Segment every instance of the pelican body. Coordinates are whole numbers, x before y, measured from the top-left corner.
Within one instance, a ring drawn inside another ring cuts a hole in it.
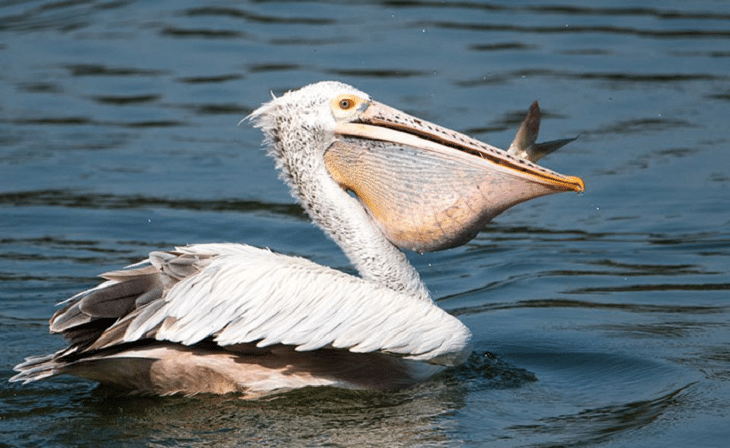
[[[458,246],[472,239],[490,219],[513,205],[532,198],[563,191],[583,191],[583,180],[544,169],[531,161],[567,141],[541,146],[535,143],[540,110],[533,106],[508,152],[388,107],[349,85],[330,81],[313,84],[272,99],[247,117],[263,132],[268,152],[295,199],[302,205],[312,219],[341,247],[360,275],[354,276],[298,258],[242,244],[196,244],[148,254],[148,259],[123,269],[103,274],[104,283],[69,298],[50,320],[50,332],[62,334],[69,346],[50,355],[27,358],[11,381],[29,382],[67,373],[137,393],[160,394],[236,393],[248,400],[305,386],[330,386],[361,389],[398,389],[423,381],[439,371],[463,363],[470,353],[470,331],[457,319],[440,309],[401,249],[428,251]]]

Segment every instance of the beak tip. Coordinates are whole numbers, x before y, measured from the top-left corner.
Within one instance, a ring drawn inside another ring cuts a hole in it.
[[[567,180],[573,186],[573,190],[578,193],[584,192],[585,190],[585,183],[580,177],[574,176],[569,176]]]

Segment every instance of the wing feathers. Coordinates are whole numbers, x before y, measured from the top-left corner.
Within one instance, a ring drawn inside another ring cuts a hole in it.
[[[78,303],[72,303],[61,309],[56,312],[50,321],[50,329],[51,333],[62,333],[72,328],[80,326],[89,323],[91,320],[91,316],[87,315],[82,312]]]
[[[111,318],[118,319],[90,344],[90,350],[151,338],[191,345],[210,338],[222,346],[252,343],[259,347],[281,344],[292,346],[299,352],[328,347],[346,349],[358,353],[381,352],[448,365],[459,363],[468,353],[469,332],[464,325],[431,302],[400,293],[374,283],[295,257],[289,257],[244,245],[213,244],[182,247],[170,252],[152,252],[146,265],[105,274],[107,282],[75,297],[53,317],[51,326],[53,331],[70,333],[92,322]],[[90,334],[78,333],[88,339]]]
[[[93,317],[117,317],[124,316],[135,308],[135,301],[137,297],[149,290],[155,282],[157,275],[153,274],[151,275],[139,276],[129,280],[113,284],[105,288],[87,296],[79,302],[80,311]]]

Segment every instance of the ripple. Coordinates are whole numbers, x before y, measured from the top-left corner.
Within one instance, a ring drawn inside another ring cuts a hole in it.
[[[64,89],[59,85],[55,83],[51,82],[24,82],[17,85],[19,91],[31,93],[47,93],[58,94],[64,92]]]
[[[573,414],[566,414],[553,417],[542,418],[533,424],[510,426],[510,430],[530,435],[552,435],[557,437],[560,446],[591,446],[605,442],[615,438],[617,434],[641,429],[650,425],[667,413],[670,409],[680,406],[683,399],[693,384],[689,384],[655,398],[593,408],[585,409]],[[532,446],[555,446],[556,440],[549,443],[539,443]]]
[[[88,125],[99,126],[108,126],[137,129],[138,128],[162,128],[186,126],[188,122],[177,120],[152,120],[121,122],[99,121],[87,117],[79,116],[70,116],[66,117],[49,117],[27,118],[19,118],[12,121],[14,125],[44,126],[84,126]]]
[[[565,292],[571,294],[613,293],[620,292],[653,292],[676,291],[721,291],[730,290],[730,283],[699,283],[695,284],[679,283],[659,283],[657,284],[634,284],[618,286],[612,286],[590,287],[578,288],[566,291]]]
[[[0,17],[0,31],[16,31],[25,32],[32,31],[55,30],[63,32],[68,32],[80,29],[91,25],[90,18],[91,11],[89,7],[78,2],[66,1],[50,4],[47,3],[33,8],[29,8],[19,13],[6,15]]]
[[[249,201],[233,199],[212,200],[174,199],[134,195],[129,196],[83,192],[68,190],[38,190],[20,192],[0,193],[0,204],[22,207],[27,206],[57,206],[73,208],[106,209],[122,209],[161,208],[206,211],[231,211],[248,212],[262,210],[272,213],[307,219],[306,215],[300,206],[295,204],[288,204],[266,203],[258,201]]]
[[[484,85],[499,84],[523,78],[550,78],[574,80],[604,81],[614,84],[642,84],[699,82],[704,81],[719,81],[730,79],[728,76],[720,76],[703,73],[635,73],[619,72],[615,73],[609,72],[576,72],[547,69],[522,69],[498,74],[490,73],[488,75],[476,78],[455,81],[455,85],[462,87],[476,87]]]
[[[288,24],[311,25],[321,26],[334,24],[336,21],[332,19],[315,17],[281,17],[252,13],[242,9],[226,7],[202,7],[187,9],[184,14],[192,17],[221,16],[268,24]]]
[[[299,70],[302,68],[300,65],[287,63],[270,63],[266,64],[252,64],[248,66],[248,70],[252,73],[287,71]]]
[[[161,95],[157,94],[146,94],[142,95],[129,95],[107,96],[93,96],[92,99],[101,104],[108,104],[121,106],[126,105],[138,104],[155,102],[161,98]]]
[[[431,381],[453,382],[466,385],[476,389],[503,389],[518,388],[530,383],[537,381],[536,375],[529,371],[513,365],[490,352],[480,354],[473,351],[466,362],[460,366],[449,369],[436,377]]]
[[[685,120],[668,118],[639,118],[641,119],[624,120],[604,128],[594,130],[586,131],[585,134],[628,134],[665,131],[670,129],[699,127],[697,125]],[[682,148],[682,150],[674,150],[674,154],[684,155],[689,152],[698,150]]]
[[[241,107],[240,105],[234,103],[218,104],[214,104],[193,105],[185,105],[184,108],[190,110],[199,115],[235,115],[239,116],[244,115],[248,115],[253,109]]]
[[[513,302],[496,302],[474,306],[449,309],[449,313],[455,316],[467,316],[502,310],[527,308],[573,308],[596,309],[617,310],[634,313],[656,313],[691,314],[723,314],[728,311],[727,307],[691,305],[660,305],[625,303],[605,303],[580,300],[558,299],[539,299],[535,300],[524,300]],[[449,300],[462,295],[462,294],[446,297],[440,300]]]
[[[706,332],[712,328],[722,328],[727,326],[722,323],[683,321],[675,321],[673,322],[660,322],[644,324],[636,323],[628,324],[607,324],[597,325],[592,328],[616,334],[620,333],[622,338],[641,338],[652,337],[664,339],[665,338],[686,338],[692,335]]]
[[[398,78],[400,79],[414,77],[425,77],[433,74],[433,73],[424,71],[405,69],[398,69],[394,68],[392,69],[329,69],[324,72],[331,74],[338,76],[349,77],[380,78]]]
[[[698,57],[721,58],[726,58],[730,57],[730,51],[717,51],[713,50],[709,51],[705,50],[692,50],[688,51],[687,50],[683,51],[673,51],[669,52],[670,55],[678,57]]]
[[[75,77],[94,76],[160,76],[168,73],[167,71],[161,70],[144,69],[129,67],[112,67],[102,64],[70,64],[63,67],[68,70],[70,75]]]
[[[614,53],[610,50],[598,48],[586,48],[582,49],[573,49],[559,50],[558,54],[566,55],[581,56],[609,56]]]
[[[52,117],[30,118],[21,118],[13,120],[13,124],[20,125],[47,125],[74,126],[95,124],[95,122],[87,117],[75,116],[69,116],[67,117]]]
[[[168,26],[163,28],[159,32],[161,36],[169,36],[179,38],[194,38],[217,39],[232,39],[246,36],[246,33],[233,30],[223,30],[201,29],[180,28]]]
[[[726,381],[730,381],[730,348],[725,344],[720,345],[712,345],[684,354],[674,360],[684,366],[689,366],[702,372],[708,378]],[[723,404],[724,408],[728,404]]]
[[[244,76],[239,74],[222,74],[224,75],[202,76],[184,77],[176,79],[180,82],[192,84],[209,84],[222,83],[237,80],[244,79]]]
[[[681,275],[704,274],[715,274],[718,272],[708,272],[702,269],[701,266],[690,264],[674,264],[670,263],[664,264],[653,264],[635,263],[619,262],[608,259],[587,261],[586,264],[599,266],[611,270],[589,271],[581,271],[582,274],[595,275],[612,275],[624,277],[666,275],[676,276]]]
[[[475,44],[469,45],[468,49],[475,51],[479,51],[490,52],[494,51],[517,50],[531,50],[539,48],[537,45],[531,44],[526,44],[521,42],[513,41],[511,42],[507,42],[488,44]]]
[[[120,123],[116,123],[116,125],[129,128],[160,128],[177,127],[186,126],[188,123],[184,121],[174,120],[147,120],[143,121],[133,122]]]
[[[537,5],[525,5],[506,3],[502,4],[465,1],[454,3],[448,3],[437,0],[387,0],[382,2],[390,7],[413,8],[424,8],[462,9],[492,11],[560,13],[562,15],[618,16],[646,16],[667,19],[724,20],[730,19],[730,15],[712,11],[685,11],[674,9],[664,9],[641,7],[594,7],[584,6],[550,5],[541,6]]]
[[[730,101],[730,91],[725,91],[725,92],[709,94],[705,95],[705,98],[710,99],[725,101]]]
[[[347,42],[352,42],[354,39],[339,36],[330,38],[313,38],[309,36],[302,36],[300,37],[282,37],[269,39],[268,42],[273,45],[282,46],[300,46],[313,47],[325,45],[341,44]]]
[[[730,31],[723,29],[712,30],[708,29],[685,29],[669,30],[657,29],[653,30],[609,25],[595,25],[591,26],[581,25],[537,26],[529,26],[510,24],[498,24],[467,22],[443,21],[420,21],[411,25],[415,28],[421,28],[456,29],[464,31],[499,32],[533,33],[540,34],[585,34],[589,33],[627,35],[665,39],[669,38],[702,39],[730,38]]]

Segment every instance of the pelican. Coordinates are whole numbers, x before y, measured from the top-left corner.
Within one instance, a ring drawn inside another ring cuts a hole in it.
[[[50,320],[50,333],[62,334],[69,346],[49,355],[26,358],[10,381],[29,382],[68,373],[135,393],[158,394],[236,393],[249,400],[310,385],[382,390],[409,387],[444,369],[464,362],[471,353],[469,328],[438,307],[402,249],[424,252],[454,247],[471,240],[495,215],[520,202],[548,194],[585,189],[582,179],[558,174],[531,162],[568,141],[536,144],[539,108],[532,106],[508,152],[398,111],[345,84],[327,80],[275,97],[246,117],[265,134],[264,145],[294,197],[319,227],[340,246],[360,275],[354,276],[309,261],[242,244],[197,244],[151,253],[145,261],[103,275],[102,284],[69,298]]]

